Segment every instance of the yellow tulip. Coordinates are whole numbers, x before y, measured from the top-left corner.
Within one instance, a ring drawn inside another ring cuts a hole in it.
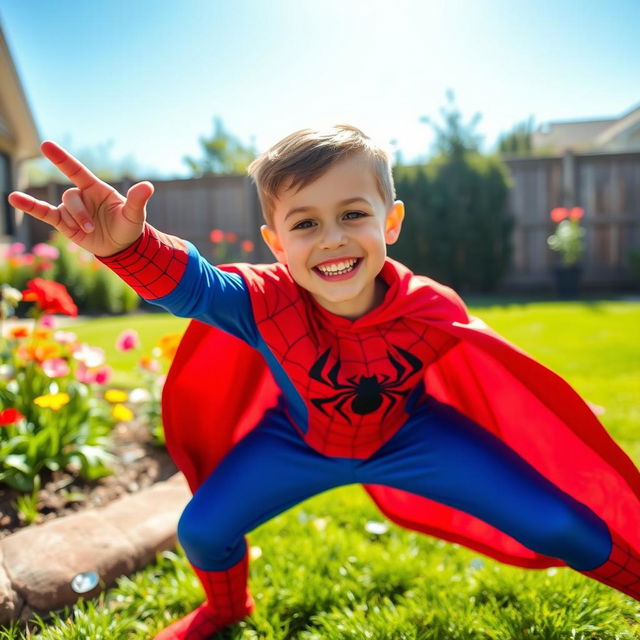
[[[49,408],[55,411],[60,409],[70,401],[70,396],[65,393],[57,393],[55,394],[46,394],[35,398],[33,403],[42,408]]]
[[[117,389],[110,389],[105,392],[104,396],[107,401],[113,403],[119,403],[126,402],[128,398],[128,394],[125,391]]]
[[[112,410],[112,415],[116,420],[121,421],[129,421],[133,419],[134,415],[132,411],[124,405],[120,404],[115,404]]]

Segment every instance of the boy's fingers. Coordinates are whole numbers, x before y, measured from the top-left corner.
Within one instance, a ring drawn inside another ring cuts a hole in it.
[[[62,203],[57,209],[60,216],[60,221],[57,228],[62,234],[71,240],[76,240],[78,236],[82,237],[85,235],[77,221],[66,208]]]
[[[82,189],[86,189],[101,182],[95,175],[74,157],[61,147],[55,143],[50,141],[45,141],[41,146],[42,153],[68,178],[77,186]]]
[[[54,226],[58,224],[60,217],[57,209],[45,201],[37,200],[31,196],[20,192],[13,192],[7,197],[12,206]]]
[[[94,224],[91,217],[88,212],[82,199],[80,189],[73,188],[65,191],[62,196],[62,201],[67,211],[76,223],[79,228],[80,226],[84,232],[89,233],[95,229]]]
[[[144,220],[144,210],[148,201],[154,192],[154,187],[150,182],[144,181],[134,185],[128,190],[124,210],[126,217],[130,220],[137,221]]]

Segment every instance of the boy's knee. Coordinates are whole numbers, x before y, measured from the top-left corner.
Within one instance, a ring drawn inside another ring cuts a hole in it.
[[[587,546],[591,546],[593,524],[587,514],[588,509],[583,511],[579,506],[573,507],[569,505],[560,505],[555,508],[546,510],[542,516],[536,520],[536,525],[532,528],[529,546],[536,552],[565,560],[574,555],[584,542]]]
[[[210,517],[206,523],[197,513],[196,509],[190,508],[190,503],[183,512],[179,520],[177,528],[177,537],[188,559],[196,566],[212,570],[225,569],[229,564],[233,564],[238,554],[238,544],[243,542],[243,538],[237,539],[237,537],[225,531],[221,525],[224,519],[219,517],[214,523]]]

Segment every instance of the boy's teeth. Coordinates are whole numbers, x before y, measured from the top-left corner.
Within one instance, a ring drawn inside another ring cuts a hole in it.
[[[334,275],[348,272],[352,270],[358,259],[351,259],[353,260],[341,261],[330,265],[320,266],[317,267],[320,271],[326,275]]]

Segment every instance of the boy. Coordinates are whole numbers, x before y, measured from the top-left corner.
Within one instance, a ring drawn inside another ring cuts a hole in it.
[[[247,548],[244,535],[264,521],[316,493],[344,484],[362,483],[386,515],[399,524],[466,545],[501,561],[532,569],[565,564],[640,600],[640,474],[585,404],[564,381],[467,314],[462,301],[450,290],[386,258],[386,245],[397,241],[404,215],[403,203],[396,201],[388,156],[357,128],[341,125],[326,131],[300,130],[280,141],[251,165],[266,221],[261,234],[278,261],[272,265],[209,265],[188,242],[158,232],[145,222],[145,207],[154,190],[148,181],[133,185],[125,199],[52,142],[43,143],[42,152],[78,187],[67,190],[57,208],[18,192],[10,195],[11,204],[50,224],[106,263],[145,298],[179,315],[195,318],[184,336],[164,388],[163,413],[168,447],[195,492],[178,525],[178,537],[206,592],[207,602],[157,635],[159,640],[203,638],[251,613],[253,603],[247,589]]]

